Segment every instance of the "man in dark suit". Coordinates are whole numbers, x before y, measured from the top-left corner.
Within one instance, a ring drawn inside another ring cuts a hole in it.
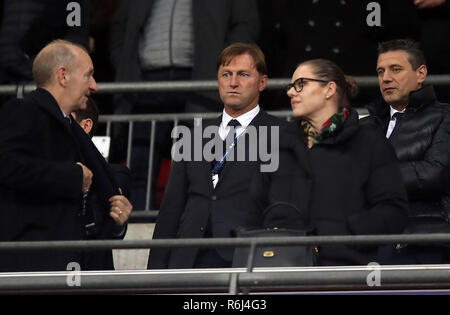
[[[93,64],[86,50],[82,47],[66,41],[56,40],[45,46],[36,57],[33,66],[33,75],[38,88],[23,99],[14,100],[4,105],[0,114],[0,206],[0,241],[33,241],[78,240],[86,238],[92,213],[83,205],[91,193],[97,195],[105,211],[108,211],[115,224],[123,225],[132,209],[131,205],[120,195],[111,170],[90,139],[77,123],[73,123],[70,113],[80,108],[85,108],[89,95],[98,89],[93,74]],[[66,270],[69,263],[78,263],[83,270],[84,264],[82,251],[52,251],[42,250],[16,253],[0,252],[0,271],[29,271]]]
[[[264,56],[261,50],[254,44],[235,43],[224,49],[218,59],[217,66],[218,85],[221,98],[224,104],[223,116],[205,124],[204,129],[215,126],[216,134],[226,146],[212,163],[205,155],[201,159],[174,161],[153,236],[154,239],[186,238],[231,237],[234,229],[245,224],[247,219],[246,201],[248,197],[249,182],[254,172],[260,171],[262,164],[261,159],[239,159],[240,153],[248,157],[249,145],[263,142],[260,129],[278,130],[281,121],[263,111],[258,105],[260,93],[266,86],[268,79]],[[148,268],[191,268],[230,267],[234,248],[209,249],[187,248],[155,248],[150,250]],[[192,150],[194,155],[204,152],[208,139],[203,138],[203,145]],[[250,135],[250,130],[255,130],[256,139]],[[237,159],[230,159],[237,152]],[[194,131],[193,143],[197,142]],[[245,152],[239,152],[242,148]]]
[[[127,224],[122,225],[114,224],[113,220],[103,208],[101,203],[95,194],[90,196],[87,206],[93,211],[93,221],[94,225],[87,239],[123,239],[127,229]],[[71,115],[84,131],[88,135],[92,138],[97,128],[99,113],[98,107],[92,97],[89,97],[85,108],[74,111]],[[90,251],[85,253],[85,270],[110,270],[114,269],[112,250],[105,250],[103,251]],[[117,164],[109,164],[114,174],[114,177],[118,185],[120,192],[124,196],[123,200],[128,203],[130,191],[131,176],[129,168],[123,165]],[[127,219],[130,213],[123,213],[122,216]],[[107,227],[112,226],[112,228]]]

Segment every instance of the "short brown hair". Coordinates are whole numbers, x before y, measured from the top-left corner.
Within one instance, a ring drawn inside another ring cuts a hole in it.
[[[221,66],[228,65],[234,57],[246,54],[250,55],[253,58],[255,66],[260,75],[267,75],[267,68],[264,54],[258,45],[254,43],[247,43],[237,42],[228,46],[222,51],[217,60],[217,71]]]
[[[48,85],[51,81],[53,75],[60,65],[72,70],[76,65],[75,55],[70,46],[78,47],[87,53],[87,50],[83,46],[64,40],[57,39],[48,44],[39,52],[34,61],[32,67],[33,77],[38,88]]]

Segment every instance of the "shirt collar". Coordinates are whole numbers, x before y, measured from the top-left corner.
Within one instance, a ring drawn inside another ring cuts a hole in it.
[[[223,111],[222,120],[222,127],[226,127],[231,120],[234,119],[238,120],[242,127],[246,128],[256,116],[259,112],[260,108],[258,104],[255,108],[235,118],[232,117],[225,112],[225,108]]]
[[[406,109],[406,108],[401,111],[399,111],[395,109],[390,105],[390,117],[392,120],[393,115],[398,112],[400,113],[404,113]]]
[[[61,111],[62,113],[64,118],[68,118],[71,125],[72,122],[71,115],[66,115],[64,111],[62,109]]]

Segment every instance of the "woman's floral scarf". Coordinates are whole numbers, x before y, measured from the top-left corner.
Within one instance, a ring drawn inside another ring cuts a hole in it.
[[[306,144],[309,149],[315,144],[321,143],[325,139],[335,134],[340,130],[341,130],[345,122],[350,115],[350,110],[344,108],[332,116],[324,123],[318,132],[314,128],[311,123],[305,120],[301,120],[301,125],[304,131],[305,135],[305,140]]]

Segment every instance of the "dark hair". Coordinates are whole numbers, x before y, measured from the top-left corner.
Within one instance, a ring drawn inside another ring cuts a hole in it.
[[[260,75],[267,75],[267,68],[264,54],[258,45],[251,43],[247,43],[237,42],[228,46],[222,51],[217,60],[217,71],[221,66],[228,65],[234,57],[245,54],[249,55],[253,58],[255,66]]]
[[[99,115],[99,111],[97,106],[94,100],[90,97],[88,97],[88,100],[85,109],[79,109],[75,111],[74,112],[76,116],[76,120],[79,124],[83,120],[88,118],[92,120],[93,124],[92,128],[89,133],[89,137],[94,135],[97,128],[97,126]]]
[[[408,56],[408,60],[414,70],[415,70],[422,65],[426,65],[426,59],[424,54],[421,48],[419,43],[413,40],[409,39],[396,39],[378,43],[378,55],[391,51],[401,50],[406,52]]]
[[[307,65],[311,67],[314,74],[319,79],[327,81],[332,81],[336,83],[338,96],[339,96],[339,105],[345,107],[350,106],[349,98],[355,97],[358,93],[358,87],[354,77],[346,76],[339,66],[333,62],[329,60],[323,59],[312,59],[299,64],[299,66],[303,65]]]

